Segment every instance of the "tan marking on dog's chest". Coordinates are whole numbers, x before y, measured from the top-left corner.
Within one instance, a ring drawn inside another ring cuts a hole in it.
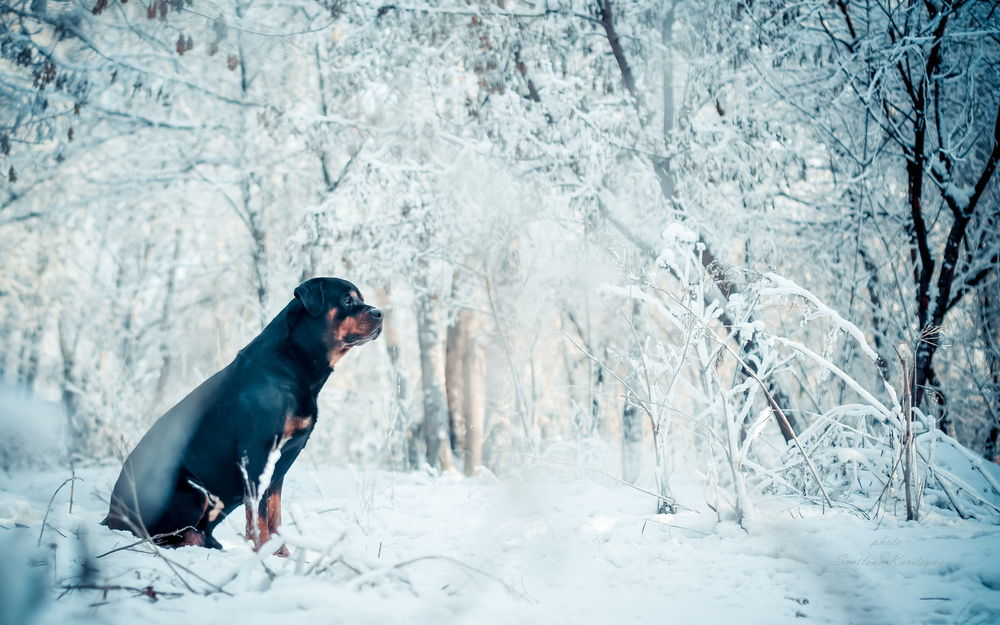
[[[290,414],[286,416],[283,432],[285,437],[291,437],[294,433],[312,426],[314,422],[314,418],[310,416],[299,416]]]

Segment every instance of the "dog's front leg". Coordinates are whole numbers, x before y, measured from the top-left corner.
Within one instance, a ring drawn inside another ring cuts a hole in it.
[[[281,503],[282,479],[271,484],[258,506],[257,522],[255,528],[252,510],[252,506],[246,506],[246,537],[253,542],[255,552],[270,540],[273,534],[277,532],[281,522]],[[290,555],[287,546],[283,546],[274,554],[281,557],[286,557]]]
[[[269,537],[277,532],[281,522],[281,499],[283,480],[278,480],[269,487],[266,499],[262,503],[262,507],[266,507],[266,514],[262,518],[266,517],[267,533]],[[282,545],[275,555],[282,557],[288,557],[290,554],[286,545]]]

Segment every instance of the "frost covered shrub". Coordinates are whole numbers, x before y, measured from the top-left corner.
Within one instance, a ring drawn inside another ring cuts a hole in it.
[[[910,518],[919,518],[924,500],[964,516],[974,514],[992,516],[999,512],[1000,494],[994,470],[979,459],[964,472],[936,462],[934,449],[945,448],[947,457],[962,454],[970,460],[977,459],[954,440],[936,431],[933,420],[910,404],[906,357],[899,356],[894,367],[871,346],[865,333],[809,291],[781,276],[728,269],[730,291],[725,306],[719,306],[716,289],[718,266],[704,268],[702,246],[694,234],[676,226],[664,233],[666,250],[659,255],[658,266],[627,288],[605,287],[605,293],[639,303],[629,324],[635,347],[621,361],[626,373],[615,373],[626,388],[627,400],[642,410],[649,423],[655,455],[655,477],[660,496],[673,502],[670,484],[677,457],[693,447],[708,485],[707,503],[722,515],[733,511],[739,520],[753,515],[755,503],[790,496],[826,506],[838,506],[867,517],[902,511]]]

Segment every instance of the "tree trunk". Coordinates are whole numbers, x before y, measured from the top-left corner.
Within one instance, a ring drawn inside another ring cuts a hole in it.
[[[422,467],[423,450],[416,446],[412,430],[413,418],[410,409],[408,393],[409,388],[405,370],[401,361],[398,321],[392,301],[390,290],[386,288],[376,289],[375,298],[384,314],[382,338],[385,344],[390,367],[390,385],[394,394],[394,417],[390,426],[390,442],[395,434],[398,447],[390,445],[390,457],[401,462],[406,469],[414,470]]]
[[[253,132],[248,121],[248,109],[244,106],[241,110],[243,133],[239,138],[244,147],[237,156],[238,169],[243,173],[239,180],[240,196],[240,204],[237,210],[251,238],[251,268],[254,288],[257,300],[258,316],[261,330],[267,325],[269,318],[266,305],[268,296],[266,263],[269,257],[263,211],[254,209],[252,188],[255,178],[252,167],[244,160],[249,150]],[[248,100],[250,75],[247,65],[247,57],[243,44],[243,33],[238,31],[236,35],[241,96],[244,101]],[[235,12],[238,19],[242,19],[244,11],[243,3],[238,1],[235,5]]]
[[[159,348],[161,360],[160,374],[157,379],[152,402],[150,404],[154,411],[158,408],[166,388],[172,365],[171,343],[168,339],[175,290],[180,261],[182,231],[179,227],[175,231],[174,244],[171,259],[171,265],[167,278],[160,317],[161,338]]]
[[[994,463],[1000,463],[1000,326],[997,311],[993,311],[992,298],[984,289],[979,296],[979,314],[981,331],[984,337],[984,343],[992,348],[986,350],[985,358],[990,374],[989,380],[991,383],[984,395],[988,406],[987,423],[984,429],[985,439],[983,456]]]
[[[465,409],[465,395],[467,391],[463,364],[468,342],[465,311],[459,311],[454,317],[447,329],[445,352],[445,388],[448,412],[448,438],[451,451],[459,460],[465,445],[466,416]]]
[[[417,331],[420,356],[421,381],[423,397],[423,432],[426,445],[427,462],[432,466],[444,470],[452,470],[452,459],[450,451],[450,445],[446,444],[447,428],[447,406],[439,376],[438,343],[438,332],[433,315],[433,308],[430,294],[423,292],[418,296],[417,315]]]
[[[483,447],[482,452],[485,464],[493,471],[498,473],[504,471],[510,464],[509,458],[512,445],[512,427],[509,419],[513,408],[512,394],[507,376],[509,371],[504,364],[503,348],[499,344],[500,340],[494,332],[485,348],[484,406]]]
[[[23,343],[21,351],[20,365],[17,380],[20,385],[29,392],[33,391],[35,382],[39,368],[39,355],[42,329],[38,323],[31,323],[31,330],[23,334]]]
[[[625,481],[635,483],[638,478],[641,465],[643,434],[642,412],[639,406],[639,398],[634,395],[634,390],[642,387],[640,372],[642,353],[642,348],[637,339],[632,341],[630,352],[629,374],[627,378],[626,399],[622,413],[622,476]],[[636,337],[641,337],[639,318],[641,311],[641,302],[637,299],[633,299],[631,315]]]
[[[481,387],[476,355],[477,346],[473,338],[474,323],[472,311],[462,310],[459,315],[465,317],[463,324],[465,331],[464,346],[461,365],[462,370],[463,392],[462,397],[465,429],[464,434],[464,471],[466,475],[473,475],[482,464],[483,428],[484,416],[480,388]]]
[[[83,433],[79,427],[76,417],[79,407],[79,397],[76,390],[78,382],[75,378],[75,355],[79,334],[78,328],[72,340],[68,335],[66,324],[60,315],[58,322],[58,337],[62,366],[61,400],[69,428],[70,440],[70,449],[82,449]]]

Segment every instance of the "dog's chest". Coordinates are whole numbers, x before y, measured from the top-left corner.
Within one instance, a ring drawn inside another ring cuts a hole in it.
[[[304,415],[288,414],[285,418],[283,430],[283,434],[285,438],[291,438],[308,434],[311,430],[315,423],[315,416],[311,415]]]
[[[294,410],[286,413],[283,425],[283,433],[286,438],[298,437],[309,434],[315,424],[317,413],[317,406],[315,398],[308,395],[304,395],[299,397]]]

